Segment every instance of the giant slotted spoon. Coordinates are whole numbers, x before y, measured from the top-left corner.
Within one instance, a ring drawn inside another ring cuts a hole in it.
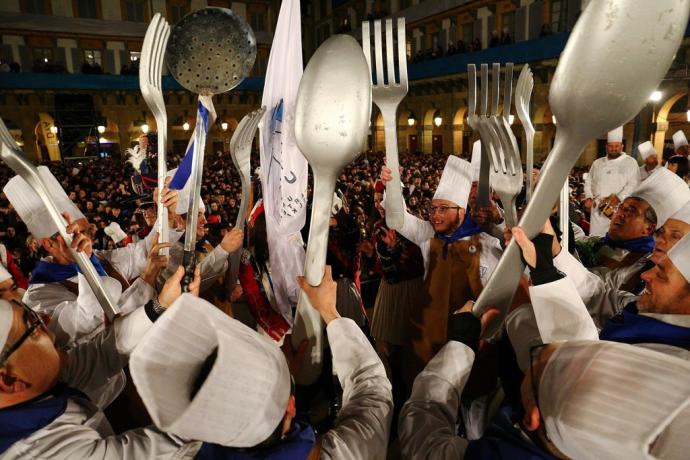
[[[540,231],[549,215],[567,176],[586,145],[599,134],[620,126],[635,116],[647,102],[648,97],[666,74],[685,32],[690,8],[690,1],[660,0],[641,2],[637,0],[590,1],[578,20],[562,53],[550,88],[549,101],[551,109],[559,121],[554,145],[533,196],[519,223],[531,239]],[[503,313],[484,332],[485,337],[492,337],[501,326],[524,269],[517,244],[513,239],[507,248],[474,307],[474,314],[481,315],[487,308],[496,307]]]
[[[170,26],[160,13],[156,13],[148,27],[142,47],[139,74],[139,84],[142,95],[149,109],[153,113],[157,127],[157,174],[158,194],[156,198],[157,210],[157,221],[156,225],[160,243],[167,243],[169,239],[168,234],[169,230],[167,209],[163,206],[161,200],[167,171],[166,158],[167,124],[167,115],[162,90],[162,71],[164,64],[165,53],[170,31]],[[160,255],[169,255],[169,248],[160,249]]]

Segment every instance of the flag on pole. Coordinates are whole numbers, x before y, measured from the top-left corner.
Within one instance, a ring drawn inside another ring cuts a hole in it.
[[[179,165],[176,172],[171,181],[169,188],[173,190],[182,190],[187,183],[191,172],[193,160],[194,142],[196,130],[203,129],[208,134],[209,127],[215,122],[217,115],[212,100],[212,96],[199,96],[198,107],[198,114],[204,122],[202,126],[196,125],[187,147],[185,155]]]
[[[284,0],[281,5],[267,68],[262,103],[267,109],[260,125],[261,177],[265,210],[271,272],[276,303],[283,316],[292,324],[292,308],[296,305],[299,294],[296,277],[302,275],[305,254],[300,231],[305,223],[308,168],[306,160],[297,147],[294,135],[294,113],[299,83],[303,73],[300,6],[300,0]]]

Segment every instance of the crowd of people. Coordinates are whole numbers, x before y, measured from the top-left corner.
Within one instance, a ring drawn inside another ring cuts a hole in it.
[[[287,316],[275,306],[257,155],[253,155],[250,202],[243,201],[242,181],[226,151],[206,155],[195,238],[187,245],[192,194],[190,187],[171,189],[182,157],[168,154],[170,172],[165,184],[156,184],[154,140],[142,136],[138,149],[146,154],[144,163],[107,158],[40,165],[38,172],[67,223],[64,232],[51,220],[41,199],[25,181],[7,168],[0,168],[0,380],[0,458],[332,458],[336,459],[433,458],[686,458],[689,445],[684,430],[690,418],[690,362],[690,189],[688,185],[688,142],[681,130],[673,135],[674,154],[664,159],[649,141],[638,146],[642,164],[623,151],[623,131],[609,132],[605,154],[589,167],[571,170],[568,228],[560,228],[558,204],[538,235],[528,235],[518,226],[508,229],[499,197],[480,186],[481,142],[475,141],[470,155],[400,155],[400,184],[395,184],[382,152],[366,152],[342,171],[336,182],[323,281],[315,287],[299,276],[298,285],[322,320],[326,338],[322,371],[314,382],[294,380],[312,353],[312,342],[293,343],[290,334],[293,311]],[[515,245],[526,268],[510,305],[487,305],[478,313],[472,311],[509,245]],[[75,253],[86,254],[119,315],[103,314],[102,298],[75,260]],[[397,205],[404,209],[404,222],[396,231],[386,224],[386,208]],[[391,203],[384,192],[390,186],[402,186],[402,203]],[[527,173],[525,188],[540,181],[540,166]],[[247,209],[246,227],[236,225],[241,206]],[[515,198],[519,211],[527,205],[525,189]],[[186,272],[189,254],[199,263]],[[160,213],[155,201],[161,186]],[[158,231],[169,234],[163,244]],[[308,223],[301,234],[308,241]]]

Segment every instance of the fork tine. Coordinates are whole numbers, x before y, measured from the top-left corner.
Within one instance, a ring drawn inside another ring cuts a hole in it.
[[[385,24],[386,28],[386,49],[387,71],[388,72],[386,84],[389,85],[394,85],[397,83],[395,74],[394,55],[394,47],[392,25],[392,19],[387,19]]]
[[[476,68],[475,64],[468,64],[467,71],[468,69],[468,117],[474,115],[476,111]]]
[[[12,148],[16,149],[16,142],[10,133],[3,120],[0,117],[0,142],[4,143],[8,148]]]
[[[488,94],[489,90],[488,85],[488,64],[481,64],[481,91],[480,95],[481,101],[481,111],[480,115],[484,117],[487,116],[488,104]]]
[[[170,28],[168,24],[162,19],[159,39],[157,42],[157,46],[155,52],[155,56],[153,72],[153,83],[157,89],[161,89],[161,80],[162,68],[164,63],[165,53],[169,36]]]
[[[376,74],[377,78],[376,85],[381,86],[385,84],[383,68],[382,53],[382,42],[381,21],[377,19],[374,23],[374,34],[375,54]]]
[[[364,21],[362,24],[362,45],[365,58],[369,67],[370,73],[370,80],[372,77],[372,65],[371,58],[370,29],[370,25],[369,21]]]
[[[513,66],[513,63],[507,63],[505,69],[505,83],[504,87],[503,110],[503,117],[508,120],[511,113],[512,95]]]
[[[406,35],[405,18],[403,17],[399,17],[397,23],[397,29],[398,41],[397,45],[398,51],[399,80],[399,84],[407,88],[408,84],[407,67]]]
[[[492,68],[492,101],[490,117],[491,116],[497,115],[500,95],[499,93],[500,89],[500,64],[496,63],[493,63]]]

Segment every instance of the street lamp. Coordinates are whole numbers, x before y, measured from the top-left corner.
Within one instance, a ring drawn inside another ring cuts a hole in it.
[[[58,132],[58,127],[54,125],[50,127],[50,132],[53,134],[57,134]]]
[[[227,131],[228,127],[229,127],[228,123],[224,121],[224,122],[221,123],[221,128],[223,131]]]
[[[103,134],[105,132],[106,128],[104,125],[99,125],[98,124],[97,129],[99,133],[99,134]]]
[[[182,127],[184,131],[188,131],[190,128],[190,127],[189,123],[185,121],[182,126]]]
[[[657,91],[659,90],[655,91],[651,94],[649,99],[653,102],[658,102],[662,99],[662,95],[661,91]]]
[[[437,110],[434,116],[434,117],[433,121],[436,127],[440,127],[443,122],[440,111]]]
[[[149,125],[145,123],[141,125],[141,129],[144,134],[147,134],[149,131]]]
[[[512,114],[508,116],[508,120],[510,126],[511,125],[514,123],[514,118],[515,120],[514,114],[513,116]]]

